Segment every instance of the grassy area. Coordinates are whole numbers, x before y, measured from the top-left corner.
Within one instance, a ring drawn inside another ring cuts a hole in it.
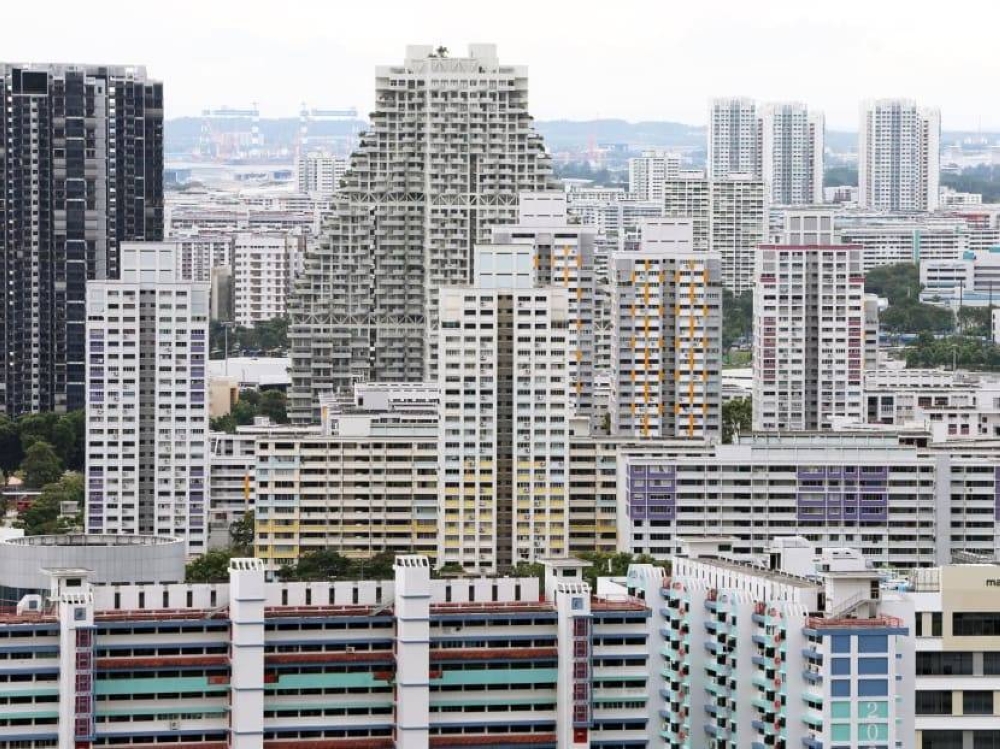
[[[752,352],[739,350],[729,352],[723,356],[723,369],[742,368],[751,366],[752,362]]]

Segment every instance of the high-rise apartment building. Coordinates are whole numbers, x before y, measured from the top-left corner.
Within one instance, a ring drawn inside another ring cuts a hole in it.
[[[679,155],[655,151],[645,151],[638,157],[632,157],[628,159],[629,179],[629,193],[632,198],[642,201],[662,202],[663,197],[663,184],[666,179],[672,179],[679,176],[681,160]]]
[[[506,570],[517,563],[567,555],[569,530],[567,499],[568,492],[570,323],[568,290],[560,287],[534,288],[533,249],[525,245],[493,245],[477,247],[477,285],[442,288],[439,380],[442,392],[439,426],[439,532],[438,565],[457,564],[470,570]]]
[[[293,419],[304,422],[318,417],[318,395],[361,381],[420,381],[435,371],[438,288],[472,282],[474,246],[489,240],[492,226],[517,220],[517,195],[552,188],[551,164],[528,113],[526,68],[500,64],[494,45],[472,45],[466,57],[441,56],[430,46],[409,46],[404,64],[376,70],[376,105],[370,129],[362,136],[315,251],[310,254],[291,306],[292,386],[290,405]]]
[[[824,148],[824,118],[822,113],[810,110],[802,103],[767,103],[761,109],[762,176],[770,188],[770,202],[774,205],[798,205],[821,204],[823,200]]]
[[[234,301],[235,320],[238,325],[251,327],[256,323],[284,316],[287,312],[287,303],[292,287],[298,258],[305,252],[306,240],[305,235],[286,232],[245,232],[235,235],[233,251]]]
[[[178,280],[175,245],[171,243],[124,243],[122,247],[120,280],[90,282],[87,291],[87,453],[86,526],[91,533],[168,535],[186,538],[189,554],[205,551],[209,464],[206,371],[209,304],[209,284]]]
[[[757,102],[746,98],[721,98],[711,101],[708,133],[707,176],[713,180],[721,180],[737,174],[758,179],[763,177],[761,164],[762,144],[761,125]]]
[[[913,100],[897,99],[866,101],[862,106],[859,133],[859,207],[882,211],[932,211],[937,209],[939,201],[940,154],[940,112],[936,109],[919,107]]]
[[[211,282],[213,269],[225,266],[231,268],[233,263],[233,240],[231,235],[214,233],[193,233],[188,235],[171,237],[178,247],[177,259],[178,263],[179,280],[205,282]]]
[[[654,616],[654,646],[663,657],[659,693],[664,709],[659,710],[661,746],[737,749],[756,747],[914,747],[913,665],[914,651],[913,635],[899,615],[907,608],[900,600],[882,601],[878,571],[869,567],[854,548],[827,548],[820,554],[803,538],[787,538],[769,553],[770,567],[729,560],[712,547],[711,539],[691,546],[699,552],[671,559],[671,573],[641,565],[629,566],[628,592],[657,597],[661,604]]]
[[[861,246],[833,244],[833,214],[821,212],[791,211],[786,214],[785,245],[761,245],[757,257],[754,292],[754,369],[753,422],[755,430],[813,430],[829,428],[835,419],[864,420],[863,376],[866,335],[863,254]]]
[[[121,241],[163,239],[162,83],[147,79],[144,68],[79,65],[24,65],[0,63],[0,260],[0,411],[12,415],[36,411],[78,409],[84,407],[86,281],[118,278]]]
[[[566,194],[560,192],[521,194],[519,201],[519,216],[517,224],[500,226],[493,228],[493,244],[524,244],[533,247],[534,284],[540,287],[553,286],[567,289],[571,324],[568,333],[570,348],[569,381],[570,403],[576,413],[585,414],[592,412],[595,357],[595,243],[596,233],[595,228],[568,223]]]
[[[651,219],[643,226],[643,239],[639,251],[613,253],[611,258],[612,316],[611,356],[613,377],[610,414],[612,431],[617,435],[637,437],[689,437],[709,439],[721,434],[721,264],[718,252],[693,249],[692,221],[688,219]]]
[[[299,193],[319,198],[330,198],[338,188],[347,170],[348,164],[347,160],[322,151],[313,151],[298,155],[295,162],[296,178]]]
[[[664,206],[663,216],[692,219],[694,249],[716,251],[721,259],[723,285],[737,295],[751,288],[753,281],[754,259],[758,245],[766,241],[768,234],[768,203],[766,182],[758,178],[736,175],[714,181],[701,176],[683,176],[665,183]]]

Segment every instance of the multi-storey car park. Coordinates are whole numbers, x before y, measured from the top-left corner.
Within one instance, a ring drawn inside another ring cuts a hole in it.
[[[641,599],[622,595],[594,596],[580,577],[581,563],[570,560],[547,561],[544,596],[536,578],[432,580],[426,557],[397,557],[394,580],[360,582],[264,583],[264,564],[254,559],[233,559],[227,584],[90,585],[84,570],[54,570],[50,603],[28,596],[19,612],[0,615],[0,731],[10,747],[124,747],[150,749],[176,745],[204,749],[340,749],[493,747],[498,749],[576,747],[648,747],[647,679],[654,659],[649,646],[650,610]]]

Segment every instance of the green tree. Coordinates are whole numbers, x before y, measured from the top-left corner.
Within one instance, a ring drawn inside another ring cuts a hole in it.
[[[921,285],[918,265],[911,263],[903,263],[875,268],[868,272],[865,279],[865,291],[888,299],[889,308],[880,315],[880,326],[884,331],[896,333],[918,333],[925,331],[940,333],[950,331],[953,326],[952,316],[949,310],[920,302]]]
[[[846,166],[833,166],[828,168],[824,172],[824,186],[832,187],[849,186],[858,186],[858,171],[856,167]]]
[[[629,564],[652,564],[657,566],[668,567],[669,563],[656,560],[648,555],[634,555],[623,552],[611,553],[599,552],[592,552],[578,555],[582,559],[591,563],[583,571],[583,578],[591,587],[592,592],[597,590],[597,577],[620,577],[627,575]]]
[[[735,433],[749,433],[752,428],[752,399],[748,397],[733,399],[722,404],[722,439],[724,443],[731,443]]]
[[[18,428],[23,449],[26,453],[34,442],[43,441],[52,444],[52,431],[61,416],[54,412],[39,412],[22,415],[18,420]]]
[[[375,580],[390,579],[394,576],[395,553],[388,551],[384,551],[365,559],[350,559],[330,549],[319,549],[302,555],[295,564],[283,566],[279,571],[278,577],[283,580],[311,581],[328,580],[337,578],[354,580],[363,579]]]
[[[957,312],[958,329],[963,335],[978,336],[991,336],[993,307],[961,307]]]
[[[748,341],[752,335],[753,313],[753,290],[747,290],[737,296],[727,289],[722,290],[722,341],[723,351],[728,350],[733,344],[742,339]]]
[[[356,567],[358,579],[384,580],[393,578],[395,574],[394,567],[396,553],[389,551],[384,551],[376,554],[368,560],[352,560],[352,564]]]
[[[185,581],[189,583],[208,583],[227,582],[229,578],[228,568],[230,560],[237,555],[229,548],[209,551],[188,563],[185,572]]]
[[[984,203],[993,203],[1000,200],[1000,167],[993,165],[982,165],[975,167],[963,169],[960,173],[941,173],[941,185],[949,187],[961,192],[970,192],[982,194]]]
[[[212,419],[210,423],[210,428],[215,431],[222,431],[230,433],[235,433],[238,426],[248,425],[253,423],[255,416],[266,416],[276,423],[288,423],[286,394],[280,390],[271,389],[260,391],[253,389],[245,389],[241,391],[239,399],[228,414]]]
[[[995,371],[1000,369],[1000,348],[991,342],[965,336],[949,336],[937,338],[926,332],[919,335],[914,344],[906,349],[906,362],[908,367],[916,368],[955,367],[965,369],[987,371]]]
[[[26,488],[41,488],[48,484],[58,481],[63,472],[62,462],[48,442],[39,440],[32,443],[27,449],[21,465],[21,469],[24,475],[25,484]]]
[[[233,551],[248,556],[253,556],[255,536],[255,516],[253,510],[245,512],[242,518],[231,523],[229,531],[230,543]]]
[[[0,414],[0,471],[9,474],[16,470],[24,456],[20,435],[17,423],[4,415]]]
[[[465,570],[461,564],[454,562],[445,563],[439,570],[432,570],[432,576],[440,578],[450,578],[465,576]]]
[[[320,549],[303,554],[295,564],[283,566],[279,571],[278,576],[281,580],[312,581],[327,580],[337,578],[348,579],[352,577],[353,568],[351,561],[337,552],[327,549]]]
[[[511,571],[511,577],[534,577],[538,579],[544,585],[545,572],[545,568],[543,564],[539,563],[519,562]]]
[[[286,394],[283,390],[275,389],[269,389],[261,392],[257,410],[260,415],[269,417],[274,423],[283,424],[288,423]]]
[[[75,472],[68,472],[61,476],[58,481],[47,484],[19,519],[19,524],[24,530],[26,535],[45,535],[62,534],[79,526],[82,516],[84,497],[84,479],[82,474]],[[73,502],[78,508],[73,518],[60,518],[63,502]]]
[[[86,418],[84,410],[75,410],[62,415],[52,426],[51,437],[51,442],[57,454],[61,456],[68,470],[83,470],[85,459],[85,440]]]

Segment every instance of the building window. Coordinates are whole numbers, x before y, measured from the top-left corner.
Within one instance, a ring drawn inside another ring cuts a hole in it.
[[[931,637],[942,637],[942,612],[933,612],[931,615]]]
[[[1000,635],[1000,612],[954,612],[952,616],[952,636],[995,636]]]
[[[957,675],[966,676],[973,675],[973,656],[971,652],[957,652],[917,652],[916,657],[916,675],[923,676]],[[986,656],[997,655],[997,666],[1000,667],[1000,653],[985,653],[984,658],[984,668],[986,664]]]
[[[963,715],[993,715],[993,691],[979,691],[967,690],[963,692]]]
[[[942,730],[922,730],[921,749],[963,749],[963,730],[958,730],[948,731]]]
[[[949,690],[920,690],[916,692],[915,711],[916,715],[952,715],[952,692]],[[961,743],[958,748],[961,749]]]
[[[984,675],[1000,675],[1000,652],[993,651],[995,652],[983,652],[983,671]]]
[[[972,749],[1000,749],[1000,730],[979,730],[973,732],[973,740]]]

